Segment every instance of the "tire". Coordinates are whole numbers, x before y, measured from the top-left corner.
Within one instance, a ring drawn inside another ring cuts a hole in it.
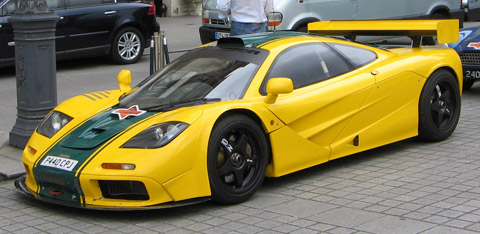
[[[447,15],[443,13],[439,12],[435,12],[431,15],[431,19],[446,19],[450,18],[448,14]]]
[[[463,86],[463,90],[467,90],[471,89],[472,85],[473,87],[474,81],[475,80],[468,79],[464,79]]]
[[[449,137],[455,129],[459,120],[461,105],[460,94],[458,84],[455,77],[449,72],[445,70],[439,70],[434,73],[428,78],[420,96],[419,107],[419,125],[418,129],[419,133],[419,139],[425,141],[441,141]]]
[[[308,31],[308,29],[307,25],[303,25],[299,27],[294,31],[300,32],[304,32],[307,33]]]
[[[142,34],[138,29],[131,27],[127,27],[122,29],[115,35],[112,43],[111,54],[113,61],[119,64],[130,64],[135,63],[142,57],[145,46],[145,41]]]
[[[209,141],[207,163],[212,199],[215,202],[226,204],[233,204],[242,202],[248,199],[256,192],[263,182],[268,161],[269,149],[265,134],[262,128],[253,120],[243,115],[232,115],[219,120],[214,127]]]

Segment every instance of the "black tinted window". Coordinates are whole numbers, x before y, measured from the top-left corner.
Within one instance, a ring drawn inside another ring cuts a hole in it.
[[[74,7],[92,6],[95,5],[109,4],[114,3],[114,0],[70,0],[69,6]]]
[[[311,43],[293,47],[288,49],[280,54],[272,66],[266,79],[262,85],[261,92],[262,94],[266,94],[266,84],[270,78],[281,77],[291,78],[294,84],[294,88],[299,88],[323,81],[347,72],[354,68],[330,48],[320,43]]]
[[[352,46],[345,45],[341,44],[330,43],[329,45],[336,49],[336,50],[348,59],[357,67],[363,66],[377,59],[377,55],[373,52],[369,50]]]
[[[16,5],[18,5],[19,1],[14,0],[10,0],[9,2],[5,4],[1,10],[2,15],[13,15],[16,9]],[[59,8],[63,8],[64,6],[64,0],[46,0],[47,5],[49,10],[53,10]]]

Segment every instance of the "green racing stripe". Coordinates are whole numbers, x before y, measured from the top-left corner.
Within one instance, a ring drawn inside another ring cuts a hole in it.
[[[112,114],[112,109],[98,114],[82,124],[65,136],[45,153],[38,162],[33,170],[33,174],[38,185],[38,193],[41,199],[43,197],[56,200],[60,203],[77,203],[80,207],[83,202],[83,195],[79,181],[75,174],[86,166],[85,162],[91,160],[94,153],[99,151],[108,145],[109,140],[116,137],[126,129],[141,122],[143,120],[156,114],[156,112],[146,112],[138,116],[121,119],[116,115]]]

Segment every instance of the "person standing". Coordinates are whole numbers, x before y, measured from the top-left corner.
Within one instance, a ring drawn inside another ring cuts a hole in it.
[[[260,32],[265,32],[267,29],[267,17],[269,13],[273,11],[273,5],[272,0],[217,0],[217,8],[220,12],[219,13],[219,18],[223,19],[227,18],[230,13],[231,20],[231,29],[230,36],[255,33]]]

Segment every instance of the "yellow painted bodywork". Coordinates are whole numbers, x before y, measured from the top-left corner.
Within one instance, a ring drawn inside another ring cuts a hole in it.
[[[269,139],[271,155],[271,162],[267,169],[267,177],[277,177],[331,160],[418,135],[418,104],[421,91],[428,77],[439,69],[449,70],[456,76],[460,87],[462,87],[462,67],[456,52],[448,48],[401,48],[388,51],[346,41],[314,36],[310,37],[303,36],[279,39],[259,46],[270,53],[252,81],[242,100],[225,101],[191,107],[186,107],[154,115],[127,129],[109,141],[95,153],[91,160],[87,160],[79,177],[85,199],[84,206],[113,207],[143,207],[201,197],[211,196],[207,168],[207,146],[213,126],[222,114],[241,113],[256,117]],[[280,79],[281,85],[276,89],[279,94],[272,102],[259,92],[262,82],[275,58],[286,49],[299,44],[318,42],[340,43],[369,49],[377,54],[377,60],[358,69],[316,84],[292,90],[285,80]],[[124,93],[119,90],[112,90],[80,95],[62,103],[54,109],[73,117],[72,121],[50,139],[35,132],[28,143],[22,158],[27,170],[26,186],[34,193],[39,190],[31,171],[46,151],[67,134],[100,111],[108,109],[117,104],[119,97]],[[152,125],[170,121],[179,121],[189,124],[188,128],[169,144],[157,149],[132,149],[120,148],[125,142]],[[150,196],[149,201],[136,201],[103,198],[97,180],[136,180],[144,183]],[[136,165],[135,170],[115,170],[102,168],[101,163],[132,163]],[[120,86],[124,92],[130,90],[124,86]],[[37,150],[34,155],[29,147]]]

